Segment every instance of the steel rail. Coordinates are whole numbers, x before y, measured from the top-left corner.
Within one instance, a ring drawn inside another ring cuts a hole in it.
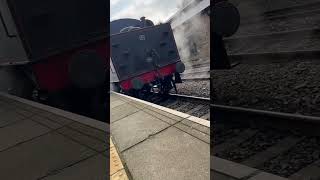
[[[316,123],[320,123],[320,117],[297,114],[280,112],[271,111],[263,110],[248,108],[232,106],[214,104],[210,104],[210,105],[213,109],[213,111],[219,111],[235,113],[239,113],[251,115],[257,115],[267,117],[282,119],[309,122]],[[175,94],[168,94],[173,97],[200,100],[210,102],[210,98],[191,96],[187,95]]]
[[[299,114],[287,113],[262,110],[247,108],[231,106],[221,105],[214,104],[210,104],[210,105],[213,109],[213,114],[215,110],[216,111],[232,113],[239,113],[251,115],[257,115],[265,117],[281,119],[299,121],[313,123],[320,123],[320,117],[303,115]]]
[[[174,94],[170,93],[169,96],[174,97],[188,99],[200,100],[203,101],[210,102],[210,98],[200,97],[186,95],[178,94]]]

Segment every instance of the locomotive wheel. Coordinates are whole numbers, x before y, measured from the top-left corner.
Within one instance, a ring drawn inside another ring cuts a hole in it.
[[[173,76],[167,76],[169,77],[165,77],[162,81],[161,79],[161,84],[160,93],[163,95],[168,95],[170,91],[173,87],[172,83],[173,79]]]
[[[111,90],[115,91],[113,92],[119,92],[117,93],[121,92],[121,88],[119,84],[120,83],[112,83],[110,84],[111,86]]]
[[[144,85],[142,89],[138,90],[133,90],[133,96],[140,99],[144,100],[148,100],[148,99],[151,95],[151,86],[147,85]]]

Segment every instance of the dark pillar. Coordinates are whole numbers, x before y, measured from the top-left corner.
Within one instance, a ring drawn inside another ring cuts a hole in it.
[[[223,37],[213,32],[212,34],[212,38],[213,38],[211,42],[213,42],[211,48],[212,46],[212,55],[211,53],[212,58],[211,65],[210,69],[227,69],[231,68],[231,66],[223,40]]]

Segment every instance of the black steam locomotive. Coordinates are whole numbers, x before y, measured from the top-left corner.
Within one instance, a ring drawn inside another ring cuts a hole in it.
[[[120,19],[111,22],[110,26],[111,30],[110,45],[111,52],[110,71],[110,79],[111,85],[115,91],[120,91],[138,97],[145,97],[153,90],[166,95],[171,89],[176,88],[175,83],[181,83],[180,73],[181,73],[185,70],[185,66],[181,61],[170,24],[164,24],[154,25],[153,22],[143,17],[139,20],[133,19]]]

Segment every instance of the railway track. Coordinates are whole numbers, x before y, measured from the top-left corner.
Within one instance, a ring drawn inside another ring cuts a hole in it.
[[[230,58],[235,61],[258,64],[262,63],[289,62],[278,65],[271,65],[252,66],[242,65],[229,72],[223,71],[215,71],[211,83],[215,85],[216,94],[211,92],[211,94],[217,96],[219,103],[243,105],[254,107],[261,107],[280,110],[284,109],[288,112],[306,112],[306,106],[294,106],[294,111],[287,111],[292,105],[288,99],[296,100],[303,98],[308,99],[318,95],[320,91],[314,91],[308,86],[298,86],[298,84],[306,83],[310,80],[312,84],[316,84],[316,78],[312,79],[312,73],[292,73],[299,69],[293,66],[302,67],[306,64],[305,72],[311,72],[313,66],[317,67],[318,62],[305,62],[308,61],[319,60],[320,54],[319,44],[320,36],[318,22],[320,18],[320,2],[307,3],[302,5],[290,7],[285,1],[273,1],[273,6],[278,3],[285,7],[272,11],[265,12],[260,16],[254,16],[250,15],[243,17],[239,31],[234,36],[224,39]],[[211,155],[252,167],[293,180],[310,180],[320,179],[320,117],[267,111],[213,104],[209,106],[213,109],[211,116],[211,134],[213,134],[211,141]],[[289,82],[286,87],[282,80]],[[315,103],[313,111],[319,106]],[[242,4],[246,9],[250,11],[248,7]],[[252,2],[252,9],[255,10],[254,5]],[[260,100],[269,98],[269,101]],[[294,59],[299,61],[291,63]],[[275,97],[279,98],[277,100],[271,99]],[[293,84],[292,88],[288,84]],[[299,1],[290,1],[294,3]],[[303,93],[305,91],[310,93]]]
[[[212,154],[218,157],[236,162],[287,178],[296,180],[301,179],[305,180],[320,179],[320,169],[319,165],[320,161],[320,118],[316,117],[293,114],[266,111],[236,107],[218,105],[212,104],[211,107],[213,108],[212,121],[213,125],[211,131],[214,135],[211,144]]]
[[[193,116],[208,120],[210,119],[210,99],[208,98],[199,97],[183,95],[179,94],[168,94],[170,95],[164,98],[156,94],[153,97],[147,101],[172,109],[185,113],[189,114]]]

